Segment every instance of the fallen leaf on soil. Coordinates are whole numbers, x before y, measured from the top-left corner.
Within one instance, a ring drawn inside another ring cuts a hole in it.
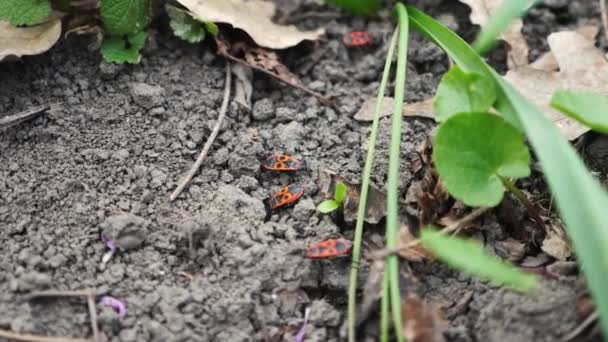
[[[234,62],[262,72],[297,89],[299,89],[311,95],[316,97],[321,101],[327,104],[332,104],[332,101],[328,98],[307,88],[296,75],[291,72],[280,60],[276,52],[263,49],[259,47],[252,47],[248,46],[243,43],[234,44],[232,48],[229,42],[216,36],[216,42],[219,54]],[[237,57],[237,54],[242,54],[244,58]]]
[[[517,68],[509,71],[504,78],[544,111],[545,115],[552,120],[560,131],[567,139],[572,140],[587,132],[589,128],[549,107],[550,98],[556,90],[592,91],[604,95],[608,95],[608,62],[601,51],[596,48],[594,41],[575,31],[563,31],[549,34],[548,41],[552,53],[559,68],[559,72],[555,71],[539,70],[538,67],[553,68],[552,63],[545,61]]]
[[[275,6],[273,2],[257,0],[246,1],[242,0],[178,0],[178,2],[184,6],[200,21],[204,22],[208,21],[213,22],[226,23],[243,30],[248,33],[257,44],[264,47],[274,49],[282,49],[292,47],[305,40],[315,40],[324,34],[324,29],[320,28],[314,31],[299,31],[294,25],[286,26],[278,25],[272,22],[272,18],[275,13]]]
[[[235,77],[235,90],[234,101],[243,107],[248,111],[252,110],[251,109],[251,105],[252,85],[253,74],[252,69],[248,67],[241,64],[235,64],[232,69],[232,72]]]
[[[498,242],[496,247],[505,255],[508,261],[515,262],[521,260],[525,255],[526,249],[525,244],[521,242],[511,238]]]
[[[432,99],[428,99],[421,102],[409,103],[405,103],[403,107],[403,115],[408,116],[434,118]],[[367,122],[373,121],[373,116],[377,101],[376,102],[376,97],[372,97],[365,100],[361,107],[354,117],[357,120]],[[384,97],[381,104],[381,109],[379,115],[380,118],[388,116],[392,114],[394,107],[394,99],[391,97]]]
[[[559,227],[555,227],[551,230],[548,230],[541,247],[541,250],[547,254],[559,260],[563,261],[569,258],[572,254],[572,250],[569,244],[566,239],[565,234]]]
[[[555,57],[550,50],[542,55],[535,61],[530,64],[531,67],[537,69],[547,71],[558,71],[559,67],[558,63]],[[583,36],[589,40],[594,41],[599,31],[598,27],[594,25],[587,25],[577,28],[575,31]]]
[[[523,24],[521,19],[517,19],[502,33],[501,37],[508,45],[509,49],[507,62],[509,69],[519,66],[528,65],[528,53],[529,51],[527,43],[521,32]],[[504,0],[459,0],[471,8],[471,12],[470,19],[472,23],[482,26],[486,25],[487,22]]]
[[[24,55],[32,55],[39,54],[48,50],[57,42],[61,34],[61,20],[53,20],[53,21],[35,26],[29,27],[15,27],[6,22],[0,21],[0,62],[8,56],[13,56],[20,57]]]
[[[405,259],[409,261],[418,262],[425,260],[433,260],[434,258],[432,253],[425,249],[422,245],[418,244],[410,248],[404,249],[399,251],[398,254]],[[398,241],[399,245],[407,245],[418,239],[411,233],[409,226],[402,224],[398,232]]]
[[[362,299],[359,311],[357,315],[357,327],[364,322],[374,313],[381,296],[384,265],[384,260],[378,259],[372,262],[370,266],[369,273],[363,288]]]
[[[441,342],[445,341],[443,334],[448,325],[439,310],[430,306],[421,299],[413,294],[409,294],[402,302],[402,330],[405,338],[411,342]]]
[[[324,198],[328,199],[333,198],[333,190],[337,182],[342,182],[346,185],[347,189],[346,197],[343,203],[343,212],[344,220],[348,223],[356,222],[359,202],[361,185],[349,182],[343,177],[331,171],[326,170],[321,172],[319,183],[320,192]],[[381,191],[370,184],[368,194],[365,218],[366,223],[377,224],[386,216],[386,195]]]

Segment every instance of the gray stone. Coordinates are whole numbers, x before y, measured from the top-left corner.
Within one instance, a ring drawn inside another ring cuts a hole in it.
[[[129,90],[132,97],[135,102],[139,105],[144,108],[149,109],[159,106],[163,103],[164,99],[164,95],[165,91],[162,87],[139,82],[134,82],[129,84]]]
[[[263,99],[255,102],[253,106],[252,115],[254,119],[260,121],[267,120],[275,116],[274,104],[272,102],[268,97]]]
[[[114,241],[121,250],[125,251],[137,248],[142,245],[148,232],[148,228],[149,222],[141,217],[131,214],[121,214],[108,217],[101,225],[104,235],[109,239]]]

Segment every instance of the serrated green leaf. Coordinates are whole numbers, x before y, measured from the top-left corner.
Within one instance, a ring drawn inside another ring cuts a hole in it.
[[[7,21],[13,25],[17,26],[20,25],[31,25],[38,24],[44,21],[49,15],[51,7],[48,0],[0,0],[0,20]]]
[[[530,172],[529,166],[530,156],[522,135],[512,126],[499,116],[487,113],[461,113],[451,117],[440,126],[435,139],[433,157],[438,172],[450,194],[459,199],[469,206],[494,206],[500,203],[503,196],[504,188],[501,178],[519,178],[528,176]]]
[[[444,121],[454,114],[466,112],[486,112],[491,108],[496,99],[496,94],[493,81],[487,77],[477,73],[469,73],[463,72],[459,67],[454,66],[443,76],[433,102],[434,109],[437,121]]]
[[[176,36],[191,43],[196,43],[202,41],[205,37],[205,31],[203,27],[203,24],[194,19],[188,12],[167,4],[165,7],[169,17],[170,17],[170,26]]]
[[[115,36],[134,34],[144,30],[150,19],[150,15],[151,9],[149,0],[101,0],[101,14],[106,31],[110,34]]]
[[[421,231],[420,239],[425,248],[429,250],[439,259],[449,265],[459,270],[490,281],[496,284],[505,286],[515,290],[526,292],[535,289],[538,285],[538,280],[536,276],[521,271],[512,265],[494,256],[487,253],[479,242],[471,240],[467,240],[456,237],[448,237],[429,227],[427,227]]]
[[[346,185],[342,182],[337,182],[335,188],[334,196],[334,200],[339,204],[337,205],[341,205],[345,198],[346,197],[347,189]]]
[[[146,32],[142,31],[133,35],[128,36],[126,40],[120,37],[107,37],[104,41],[101,47],[101,52],[104,59],[108,62],[121,64],[127,62],[125,63],[138,64],[142,56],[138,52],[143,48],[147,36]]]
[[[343,8],[349,11],[354,14],[359,15],[370,15],[374,13],[379,10],[381,6],[379,0],[327,0],[327,3],[336,6]]]
[[[339,206],[339,205],[336,201],[332,199],[333,200],[326,200],[322,202],[318,205],[318,210],[322,213],[326,214],[336,210]]]
[[[556,91],[552,97],[550,105],[566,115],[599,132],[608,133],[608,114],[606,110],[608,107],[608,97],[590,92],[576,91]]]

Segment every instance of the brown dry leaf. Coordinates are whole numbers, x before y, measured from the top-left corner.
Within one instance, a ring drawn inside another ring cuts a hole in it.
[[[547,231],[547,233],[542,243],[541,250],[547,254],[559,260],[563,261],[568,259],[572,254],[572,249],[569,244],[562,228],[557,226],[553,226],[553,229]]]
[[[360,306],[359,312],[357,315],[357,326],[361,325],[364,322],[376,311],[377,305],[381,297],[384,266],[384,259],[377,259],[372,262],[370,266],[369,273],[363,288],[362,300]]]
[[[434,260],[434,255],[419,244],[409,248],[400,250],[398,254],[405,259],[409,261],[415,262],[419,262],[425,260]],[[398,232],[398,245],[408,245],[417,239],[412,234],[408,225],[404,225],[402,224]]]
[[[569,140],[573,140],[589,130],[589,128],[565,116],[548,106],[551,97],[555,91],[559,89],[585,91],[591,91],[608,96],[608,62],[601,51],[596,48],[593,40],[578,32],[572,31],[563,31],[549,35],[548,42],[553,56],[559,68],[559,72],[535,69],[539,67],[552,68],[552,62],[543,61],[511,70],[505,75],[506,79],[523,94],[543,110],[546,116],[553,121],[562,134]]]
[[[403,115],[408,116],[434,118],[433,106],[432,104],[433,98],[421,102],[409,103],[405,103],[403,107]],[[365,100],[358,112],[355,114],[354,118],[359,121],[368,122],[373,121],[373,116],[376,104],[376,97],[372,97]],[[394,99],[391,97],[384,97],[381,104],[381,109],[379,115],[380,118],[391,115],[394,107]]]
[[[297,89],[299,89],[311,95],[316,97],[321,101],[327,104],[332,104],[332,100],[324,96],[311,90],[304,85],[295,74],[294,74],[280,61],[279,57],[275,52],[263,49],[259,47],[250,47],[243,43],[237,43],[232,48],[229,42],[218,37],[216,42],[219,54],[236,63],[247,66],[264,73]],[[237,52],[243,52],[244,59],[236,56]]]
[[[286,26],[278,25],[272,22],[272,18],[275,13],[275,7],[274,3],[270,1],[252,0],[248,1],[242,0],[178,0],[178,2],[187,8],[195,18],[201,21],[207,21],[221,23],[226,23],[243,30],[248,33],[257,44],[264,47],[274,49],[285,49],[296,45],[305,40],[317,40],[320,36],[324,34],[324,29],[320,28],[314,31],[299,31],[294,25]]]
[[[521,19],[517,19],[502,33],[501,38],[509,45],[508,61],[507,61],[509,69],[520,66],[528,65],[528,55],[529,49],[526,41],[521,32],[523,24]],[[482,26],[486,25],[489,19],[504,0],[459,0],[471,8],[471,12],[470,19],[472,23]]]
[[[402,302],[402,330],[405,338],[410,342],[445,342],[443,331],[447,328],[448,324],[438,309],[430,306],[414,294],[409,294]]]
[[[507,260],[514,262],[521,260],[525,256],[526,248],[526,244],[511,238],[509,238],[503,241],[499,241],[495,247],[500,251],[503,256],[506,256]]]
[[[6,22],[0,21],[0,61],[4,60],[7,56],[13,56],[20,57],[26,55],[35,55],[46,51],[52,47],[57,41],[61,34],[61,20],[57,19],[40,25],[29,27],[15,27]]]

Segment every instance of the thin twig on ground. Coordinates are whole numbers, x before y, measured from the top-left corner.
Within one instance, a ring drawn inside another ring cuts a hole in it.
[[[32,119],[37,116],[43,112],[48,110],[54,107],[59,104],[48,104],[50,105],[45,105],[34,107],[16,114],[7,116],[0,118],[0,128],[7,128],[18,124],[25,121]]]
[[[561,341],[563,342],[567,342],[575,339],[576,338],[586,329],[599,318],[597,310],[592,313],[580,324],[570,333],[562,338]]]
[[[87,296],[87,300],[90,317],[93,336],[95,342],[101,342],[101,340],[99,334],[97,319],[97,314],[95,304],[95,300],[94,296],[90,291]]]
[[[16,341],[37,342],[91,342],[91,339],[74,338],[66,337],[55,337],[25,334],[18,333],[6,330],[0,330],[0,337],[5,338]]]
[[[89,290],[46,290],[42,291],[38,291],[32,292],[27,295],[28,299],[31,299],[43,297],[87,297],[94,294]]]
[[[170,197],[170,201],[174,201],[182,192],[192,179],[200,167],[207,155],[209,150],[218,134],[226,114],[229,101],[231,84],[231,76],[230,63],[227,59],[226,64],[226,75],[224,95],[219,114],[216,124],[211,134],[207,140],[202,150],[197,159],[188,172],[180,181],[177,187],[171,195]]]
[[[456,222],[443,228],[439,233],[446,235],[446,234],[455,233],[459,232],[462,229],[468,224],[476,219],[481,216],[493,207],[480,207],[473,210],[473,211]],[[397,253],[419,245],[421,242],[418,238],[404,245],[401,245],[391,249],[386,249],[375,252],[370,259],[381,259],[385,258],[390,255]]]

